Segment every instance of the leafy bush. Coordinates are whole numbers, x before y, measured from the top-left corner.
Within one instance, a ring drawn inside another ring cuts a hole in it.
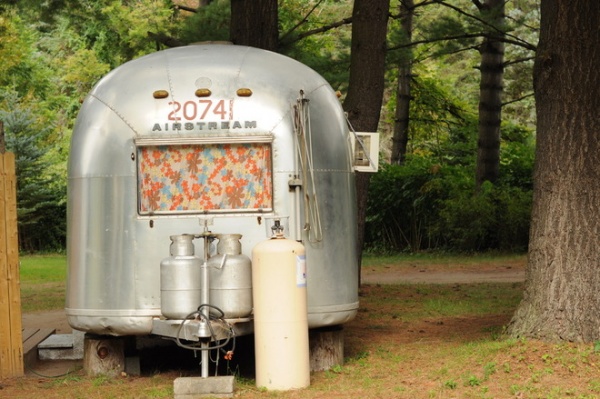
[[[372,177],[367,208],[366,233],[366,245],[372,249],[383,250],[409,250],[416,251],[422,249],[435,247],[439,246],[439,238],[435,233],[435,226],[439,217],[440,204],[450,197],[451,187],[450,183],[459,185],[466,180],[468,176],[461,176],[462,171],[458,168],[450,166],[443,166],[429,158],[410,156],[403,166],[393,165],[383,165],[378,173]]]
[[[434,249],[451,249],[463,251],[506,250],[520,251],[527,248],[529,228],[532,192],[527,179],[512,179],[508,176],[506,181],[523,182],[524,188],[501,183],[496,185],[486,182],[478,191],[474,185],[474,172],[472,167],[461,165],[441,165],[431,158],[410,156],[404,165],[383,165],[378,173],[372,177],[369,194],[366,225],[365,246],[367,250],[378,252],[414,251]],[[519,168],[523,177],[531,174],[532,162],[529,167]]]
[[[531,202],[531,192],[517,188],[509,187],[495,186],[486,181],[476,193],[472,190],[460,192],[443,202],[439,214],[438,233],[449,248],[465,251],[477,251],[494,249],[503,250],[521,251],[527,248]]]

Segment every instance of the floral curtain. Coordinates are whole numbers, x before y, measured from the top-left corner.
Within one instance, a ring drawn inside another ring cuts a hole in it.
[[[228,144],[171,145],[167,146],[138,146],[139,214],[178,213],[196,213],[208,211],[251,211],[272,209],[272,186],[271,145],[267,143],[234,143]]]

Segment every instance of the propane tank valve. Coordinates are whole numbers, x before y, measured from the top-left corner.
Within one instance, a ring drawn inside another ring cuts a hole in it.
[[[273,227],[272,225],[271,229],[273,233],[273,236],[279,236],[283,235],[283,231],[284,229],[279,219],[275,219],[274,222]]]

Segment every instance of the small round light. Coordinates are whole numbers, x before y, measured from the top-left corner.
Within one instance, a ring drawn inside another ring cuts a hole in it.
[[[160,99],[167,98],[169,95],[168,91],[164,90],[157,90],[153,92],[153,97],[156,99]]]
[[[247,88],[240,88],[236,92],[239,97],[249,97],[253,94],[251,89]]]
[[[206,88],[200,88],[195,91],[195,95],[198,97],[209,97],[212,93],[210,89]]]

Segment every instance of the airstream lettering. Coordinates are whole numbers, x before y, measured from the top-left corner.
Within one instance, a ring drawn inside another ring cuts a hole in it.
[[[82,105],[72,137],[68,171],[68,273],[65,313],[72,328],[96,335],[127,336],[157,335],[167,337],[188,348],[193,340],[205,351],[215,346],[215,341],[253,332],[254,311],[251,298],[261,294],[251,286],[250,271],[265,270],[250,263],[253,248],[272,237],[272,221],[287,220],[286,238],[303,244],[302,276],[306,278],[307,324],[309,329],[341,325],[353,319],[358,309],[355,182],[348,125],[336,93],[322,77],[303,64],[282,55],[250,47],[221,44],[200,44],[160,51],[129,62],[113,70],[94,87]],[[216,250],[215,242],[228,240]],[[237,93],[239,98],[224,101]]]
[[[196,130],[200,131],[205,130],[218,130],[241,129],[257,129],[257,121],[225,121],[221,122],[194,122],[196,123],[189,122],[181,123],[177,122],[173,123],[167,123],[161,124],[155,122],[151,130],[154,132],[169,131],[179,131],[183,130],[190,131]]]

